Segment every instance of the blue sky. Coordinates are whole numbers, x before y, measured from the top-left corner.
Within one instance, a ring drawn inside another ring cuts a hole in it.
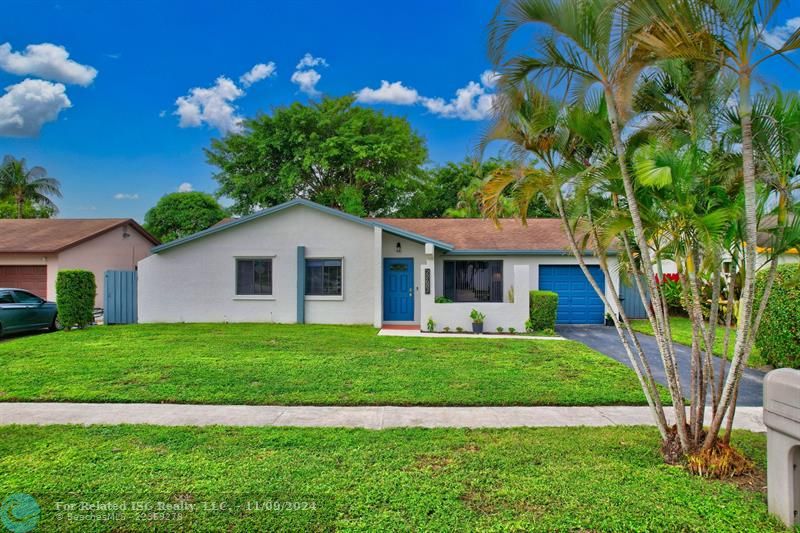
[[[0,43],[0,88],[31,82],[0,94],[0,153],[27,158],[30,165],[41,165],[62,182],[64,197],[59,203],[62,217],[133,217],[139,219],[163,195],[189,183],[193,189],[214,192],[213,169],[205,164],[203,149],[226,129],[236,129],[238,119],[294,101],[307,101],[313,91],[336,96],[380,87],[382,79],[395,84],[375,93],[361,93],[365,103],[407,118],[428,143],[432,164],[465,158],[486,124],[484,109],[493,90],[491,76],[481,76],[491,67],[486,56],[486,26],[496,3],[486,0],[377,2],[373,1],[191,2],[128,1],[82,2],[21,0],[4,6],[4,20],[22,22],[4,25]],[[21,129],[2,128],[3,104],[25,89],[45,101]],[[762,73],[767,81],[796,91],[800,85],[800,75],[775,61]],[[800,13],[790,2],[774,20],[790,26]],[[250,84],[241,77],[259,64],[255,78],[263,78]],[[453,100],[461,88],[462,105]],[[54,45],[25,50],[29,45]]]

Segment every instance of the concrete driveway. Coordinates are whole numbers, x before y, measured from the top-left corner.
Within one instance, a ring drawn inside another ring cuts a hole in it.
[[[556,328],[558,333],[567,338],[581,342],[591,348],[605,354],[626,365],[631,366],[621,342],[614,327],[598,326],[571,326],[563,325]],[[737,406],[762,406],[764,373],[747,367],[744,372],[740,386]],[[640,342],[653,372],[655,379],[661,384],[666,386],[666,380],[663,366],[655,338],[645,334],[637,334]],[[691,351],[689,347],[679,344],[675,344],[676,355],[680,372],[681,382],[687,395],[689,391],[690,377],[690,363]],[[714,368],[718,368],[720,361],[719,357],[714,357]]]

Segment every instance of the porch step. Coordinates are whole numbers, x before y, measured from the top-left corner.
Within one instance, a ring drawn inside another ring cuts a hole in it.
[[[418,324],[383,324],[381,329],[390,330],[413,330],[420,331],[420,325]]]

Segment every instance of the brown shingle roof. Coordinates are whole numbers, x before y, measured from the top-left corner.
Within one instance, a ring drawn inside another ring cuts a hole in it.
[[[517,219],[501,219],[499,228],[489,219],[410,219],[378,218],[373,220],[453,245],[455,249],[482,250],[511,250],[568,251],[569,245],[564,233],[559,219],[528,219],[526,227]]]
[[[146,238],[156,245],[160,242],[132,219],[0,219],[0,253],[55,253],[76,245],[120,226],[127,224],[139,232]]]

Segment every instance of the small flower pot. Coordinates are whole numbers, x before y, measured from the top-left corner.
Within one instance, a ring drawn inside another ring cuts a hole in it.
[[[483,333],[483,323],[472,323],[472,327],[473,333],[474,333],[478,334]]]
[[[607,326],[614,326],[614,322],[612,318],[610,317],[605,317],[604,321],[604,325]]]

